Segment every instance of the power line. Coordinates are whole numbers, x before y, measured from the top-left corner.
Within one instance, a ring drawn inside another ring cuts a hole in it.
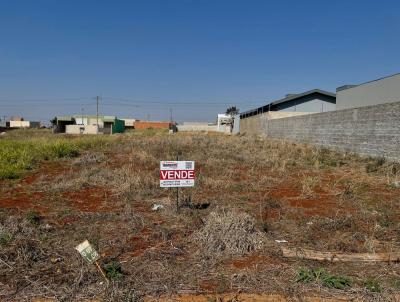
[[[20,99],[10,98],[4,99],[0,99],[0,102],[45,102],[64,101],[68,101],[89,100],[94,98],[92,97],[67,97],[65,98],[44,98],[30,99],[24,98]]]
[[[140,100],[123,98],[111,97],[102,97],[102,100],[117,101],[121,103],[132,104],[149,104],[172,105],[196,105],[200,106],[207,105],[222,105],[243,104],[243,105],[260,104],[265,103],[265,101],[227,101],[221,102],[217,101],[213,102],[191,101],[162,101]],[[97,98],[95,97],[76,97],[72,98],[49,98],[27,99],[0,99],[0,102],[31,102],[42,103],[62,101],[73,101],[92,100]]]
[[[217,102],[213,102],[191,101],[183,101],[179,102],[175,101],[141,101],[133,99],[120,98],[110,97],[106,97],[105,99],[121,101],[121,102],[136,103],[145,103],[158,104],[179,105],[192,105],[190,104],[197,105],[222,105],[243,104],[257,104],[266,102],[264,101],[233,101]]]

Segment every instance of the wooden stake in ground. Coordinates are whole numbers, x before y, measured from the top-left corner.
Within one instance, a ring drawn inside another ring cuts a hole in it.
[[[104,271],[99,264],[98,261],[100,259],[100,255],[98,253],[91,245],[88,241],[87,239],[76,247],[75,248],[88,263],[94,263],[108,284],[109,280],[106,275]]]
[[[110,282],[106,275],[104,271],[99,264],[98,261],[96,261],[94,262],[96,266],[108,284]]]

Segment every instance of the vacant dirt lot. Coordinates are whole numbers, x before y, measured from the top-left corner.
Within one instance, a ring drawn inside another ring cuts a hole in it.
[[[201,134],[166,134],[151,131],[122,136],[64,158],[41,160],[18,180],[0,180],[0,301],[30,301],[35,297],[60,301],[78,301],[94,299],[112,301],[136,301],[162,298],[166,301],[182,296],[181,301],[212,301],[215,294],[228,294],[226,301],[263,301],[262,294],[277,295],[291,300],[315,296],[373,301],[395,301],[400,289],[400,266],[398,261],[373,263],[316,261],[284,257],[280,248],[299,248],[338,253],[400,253],[400,165],[377,159],[360,158],[350,154],[342,154],[287,142],[273,141],[254,137]],[[196,187],[181,190],[179,214],[175,207],[175,190],[159,188],[159,160],[175,160],[177,154],[183,160],[194,160],[196,164]],[[111,280],[108,286],[94,265],[86,264],[74,247],[87,238],[102,256],[99,262]],[[155,203],[164,207],[156,211],[151,210]]]

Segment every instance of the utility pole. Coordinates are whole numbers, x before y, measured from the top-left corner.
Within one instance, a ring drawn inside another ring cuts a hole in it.
[[[170,108],[170,119],[171,125],[173,120],[172,113],[172,108]]]
[[[99,123],[99,119],[98,121],[99,117],[99,96],[96,96],[96,114],[97,126],[98,128]]]

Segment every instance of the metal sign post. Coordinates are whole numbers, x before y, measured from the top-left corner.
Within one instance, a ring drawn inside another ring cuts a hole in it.
[[[178,214],[179,212],[179,187],[176,187],[176,210]],[[179,155],[176,156],[176,161],[179,161]]]

